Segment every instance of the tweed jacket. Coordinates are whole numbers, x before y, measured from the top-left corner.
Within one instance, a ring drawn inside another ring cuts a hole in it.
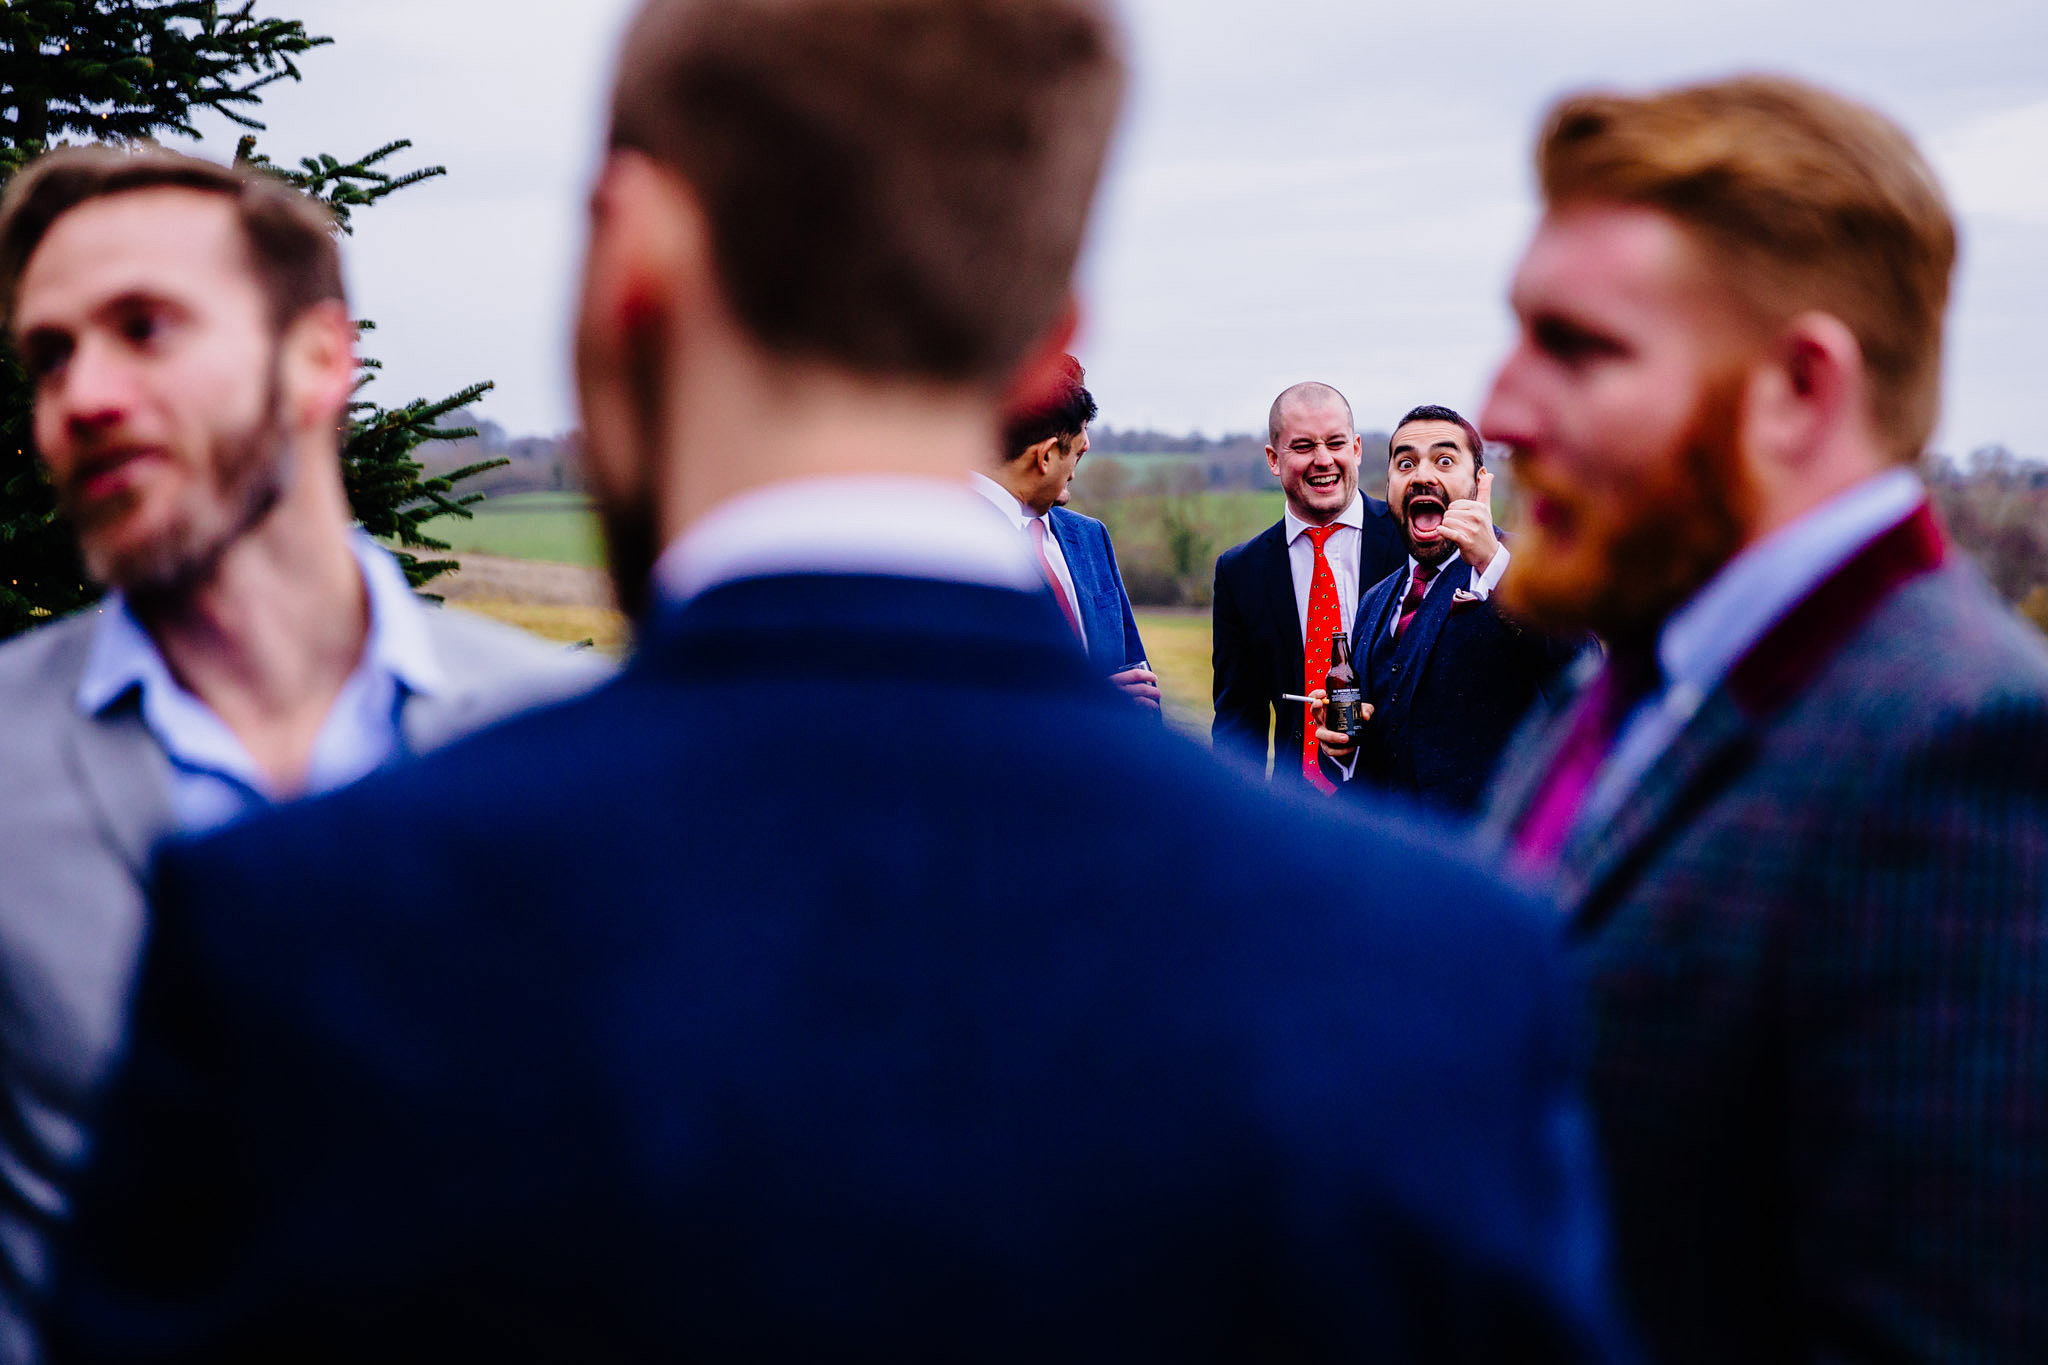
[[[128,989],[144,933],[143,879],[151,848],[173,825],[169,763],[131,696],[98,717],[82,716],[75,702],[99,616],[89,609],[0,646],[0,1065],[0,1365],[32,1359],[34,1349],[22,1307],[43,1288],[45,1232],[63,1214],[65,1184],[84,1151],[84,1117],[118,1050]],[[599,665],[482,618],[431,609],[428,636],[449,680],[445,693],[407,698],[400,728],[413,751],[427,750],[525,705],[577,690],[602,674]]]
[[[1574,831],[1561,853],[1556,885],[1589,995],[1592,1100],[1607,1161],[1623,1296],[1655,1358],[1666,1361],[2037,1361],[2048,1358],[2048,649],[1964,563],[1944,559],[1939,530],[1925,510],[1874,542],[1785,616],[1709,696],[1610,821]],[[1491,832],[1506,838],[1524,815],[1574,716],[1569,702],[1527,727],[1492,799]]]

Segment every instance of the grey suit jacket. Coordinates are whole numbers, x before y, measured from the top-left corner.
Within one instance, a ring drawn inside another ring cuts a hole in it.
[[[143,880],[153,844],[173,827],[168,760],[131,697],[96,719],[80,714],[75,699],[99,615],[89,609],[0,646],[0,1365],[33,1359],[33,1339],[23,1311],[45,1285],[47,1231],[63,1213],[65,1180],[84,1154],[86,1111],[118,1054],[129,987],[144,932]],[[443,696],[408,698],[400,723],[412,752],[428,750],[510,713],[579,691],[604,676],[602,664],[504,626],[459,612],[429,609],[429,636],[450,683]]]

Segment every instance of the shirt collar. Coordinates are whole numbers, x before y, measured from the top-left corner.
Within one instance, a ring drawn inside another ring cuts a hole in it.
[[[1665,624],[1659,636],[1658,657],[1667,681],[1706,693],[1796,603],[1873,539],[1915,512],[1926,496],[1914,471],[1901,467],[1867,479],[1737,555]]]
[[[991,478],[977,471],[969,474],[968,484],[1008,519],[1015,529],[1021,532],[1027,530],[1031,521],[1044,519],[1044,515],[1036,513],[1025,507],[1015,495]]]
[[[1364,499],[1361,493],[1354,492],[1354,497],[1332,524],[1361,530],[1364,522]],[[1312,526],[1298,517],[1289,506],[1283,514],[1287,530],[1287,541],[1290,545]]]
[[[666,598],[679,603],[725,581],[782,573],[858,573],[964,582],[1031,591],[1043,583],[1029,551],[1018,537],[1004,534],[1002,522],[989,516],[987,495],[971,486],[939,479],[879,475],[805,479],[776,484],[727,500],[670,544],[657,563],[654,580]]]
[[[362,573],[369,609],[369,631],[357,672],[382,671],[416,694],[438,695],[447,689],[446,671],[434,650],[423,604],[413,592],[398,561],[359,530],[351,534],[350,547]],[[80,712],[89,716],[100,714],[132,689],[178,689],[177,685],[154,642],[135,615],[123,592],[109,591],[96,609],[101,614],[75,698]]]

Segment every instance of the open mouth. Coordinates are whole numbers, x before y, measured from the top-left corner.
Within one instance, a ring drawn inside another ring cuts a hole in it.
[[[1410,532],[1418,538],[1429,539],[1436,537],[1443,520],[1447,505],[1435,497],[1424,495],[1410,498],[1406,506],[1407,521]]]
[[[1342,471],[1334,471],[1327,474],[1310,474],[1305,477],[1304,482],[1310,488],[1321,490],[1333,490],[1339,487],[1342,481]]]

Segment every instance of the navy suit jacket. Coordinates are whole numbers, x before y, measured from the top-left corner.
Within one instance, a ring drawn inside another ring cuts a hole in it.
[[[1114,673],[1148,660],[1106,526],[1099,520],[1056,506],[1047,515],[1049,528],[1060,546],[1076,589],[1089,657],[1103,674]]]
[[[1366,726],[1350,788],[1355,792],[1376,786],[1458,812],[1475,811],[1509,741],[1538,698],[1562,696],[1567,665],[1591,642],[1585,637],[1555,637],[1533,630],[1501,613],[1494,598],[1461,601],[1457,593],[1471,589],[1471,565],[1456,556],[1441,571],[1407,630],[1396,640],[1390,633],[1408,591],[1407,563],[1367,590],[1353,626],[1354,658],[1366,699],[1376,710]]]
[[[1303,748],[1306,707],[1278,700],[1283,693],[1302,695],[1325,681],[1321,673],[1304,685],[1305,647],[1289,564],[1285,517],[1254,538],[1223,553],[1217,561],[1212,599],[1212,744],[1216,753],[1264,772],[1270,734],[1276,755],[1271,778],[1278,787],[1308,789],[1298,756]],[[1407,552],[1400,529],[1384,501],[1365,496],[1358,583],[1364,588],[1405,563]]]
[[[276,811],[164,855],[133,1044],[60,1277],[59,1360],[1105,1360],[1556,1360],[1608,1354],[1599,1234],[1555,929],[1544,913],[1404,817],[1274,800],[1140,715],[1078,657],[1051,602],[1036,594],[901,578],[797,575],[727,583],[658,619],[637,661],[611,686],[318,801]],[[772,738],[795,715],[834,731],[836,761],[792,772]],[[1019,813],[1056,810],[1053,822],[1020,844]]]
[[[1786,614],[1707,697],[1610,818],[1574,830],[1561,851],[1555,882],[1588,991],[1595,1107],[1614,1196],[1618,1270],[1654,1359],[1673,1362],[2037,1362],[2048,1358],[2048,648],[1963,562],[1944,562],[1939,533],[1925,513],[1876,540]],[[1570,704],[1535,719],[1490,795],[1492,828],[1507,838],[1526,815],[1577,713]]]

